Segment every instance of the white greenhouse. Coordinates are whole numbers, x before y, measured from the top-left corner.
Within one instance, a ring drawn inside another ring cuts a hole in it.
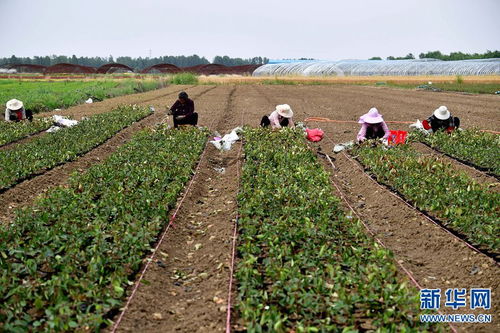
[[[481,59],[454,61],[443,61],[435,59],[386,60],[352,60],[330,61],[307,61],[267,64],[258,68],[253,72],[253,76],[336,76],[406,76],[429,75],[500,75],[500,58],[492,59]]]

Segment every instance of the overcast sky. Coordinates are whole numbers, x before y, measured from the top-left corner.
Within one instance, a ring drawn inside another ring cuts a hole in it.
[[[266,0],[241,1],[235,0],[179,1],[138,0],[0,0],[0,13],[2,20],[0,31],[0,57],[45,55],[116,56],[148,57],[151,49],[152,56],[197,54],[211,60],[216,55],[239,57],[265,56],[273,59],[305,57],[336,60],[352,58],[364,59],[374,56],[403,56],[410,52],[417,56],[422,52],[437,50],[447,53],[452,51],[481,52],[500,49],[500,0],[323,0],[280,1]]]

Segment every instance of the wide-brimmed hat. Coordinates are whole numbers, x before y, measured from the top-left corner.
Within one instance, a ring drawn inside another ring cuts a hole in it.
[[[435,110],[433,114],[434,114],[435,117],[441,120],[444,120],[449,119],[451,114],[450,113],[446,106],[440,106],[439,108]]]
[[[379,114],[378,110],[375,108],[371,108],[367,113],[360,117],[358,123],[364,124],[363,123],[373,124],[380,123],[384,121],[381,114]]]
[[[23,108],[23,102],[16,99],[10,99],[6,104],[7,109],[14,111]]]
[[[293,116],[293,112],[288,104],[284,104],[282,105],[278,105],[276,106],[276,110],[280,116],[287,118],[292,118]]]

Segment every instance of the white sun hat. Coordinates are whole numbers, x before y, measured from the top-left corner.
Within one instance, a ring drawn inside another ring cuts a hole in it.
[[[284,104],[282,105],[278,105],[276,106],[276,110],[280,116],[287,118],[292,118],[293,116],[293,112],[288,104]]]
[[[16,99],[10,99],[6,104],[7,109],[14,111],[18,110],[22,108],[23,108],[23,102]]]
[[[439,108],[434,111],[434,116],[439,119],[441,120],[445,120],[449,118],[450,117],[450,113],[446,106],[440,106]]]

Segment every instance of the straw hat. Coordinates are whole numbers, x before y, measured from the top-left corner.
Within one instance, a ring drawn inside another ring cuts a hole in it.
[[[451,114],[450,113],[446,106],[440,106],[439,108],[435,110],[433,114],[434,114],[435,117],[441,120],[445,120],[449,118]]]
[[[18,110],[22,108],[23,108],[23,102],[16,99],[10,99],[6,104],[7,109],[14,111]]]
[[[292,118],[293,116],[293,112],[288,104],[284,104],[282,105],[278,105],[276,106],[276,110],[280,116],[287,118]]]
[[[380,123],[384,121],[381,114],[379,114],[378,110],[375,108],[371,108],[367,113],[360,117],[359,121],[357,122],[362,124],[364,123],[373,124],[375,124]]]

